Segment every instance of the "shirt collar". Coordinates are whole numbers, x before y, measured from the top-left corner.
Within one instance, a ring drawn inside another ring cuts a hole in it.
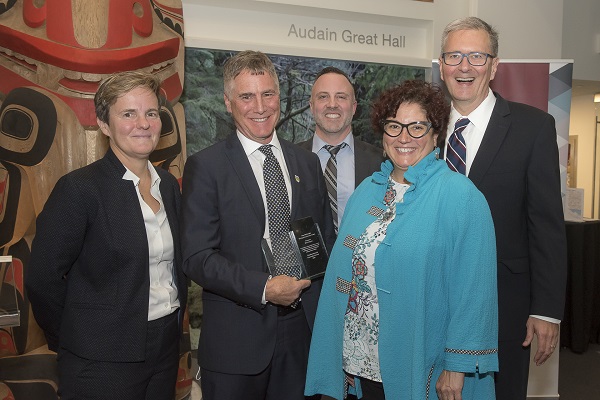
[[[260,147],[264,145],[264,144],[259,143],[250,139],[245,136],[238,130],[236,134],[241,143],[245,153],[247,157],[248,156],[255,152]],[[277,149],[282,153],[282,148],[277,136],[276,132],[274,132],[269,145],[271,145]]]
[[[313,137],[312,151],[316,153],[322,150],[325,145],[329,145],[329,143],[327,143],[320,138],[317,134],[314,134]],[[354,137],[352,133],[352,131],[350,131],[341,143],[346,143],[348,148],[354,153]]]
[[[467,117],[472,125],[478,128],[485,127],[489,121],[491,115],[496,102],[496,98],[491,89],[488,89],[488,94],[481,104],[474,110],[470,114],[465,116],[460,114],[452,104],[450,119],[450,127],[453,131],[455,122],[459,119],[463,117]]]
[[[140,178],[136,175],[130,170],[124,166],[126,171],[121,178],[125,180],[129,180],[133,182],[135,186],[139,185]],[[160,182],[160,178],[154,167],[149,160],[147,167],[150,173],[151,179],[151,186],[153,186],[159,182]]]

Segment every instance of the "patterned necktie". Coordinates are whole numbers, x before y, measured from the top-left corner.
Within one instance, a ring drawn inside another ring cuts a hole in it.
[[[454,130],[448,141],[448,144],[446,154],[446,161],[448,165],[452,170],[460,173],[466,176],[466,143],[462,134],[463,131],[470,122],[468,118],[460,118],[455,124]]]
[[[291,257],[291,244],[289,236],[290,224],[290,206],[288,194],[281,168],[279,163],[272,152],[271,145],[264,145],[258,148],[266,157],[263,166],[263,175],[267,205],[267,215],[269,226],[269,233],[273,255],[275,262],[275,275],[284,275],[300,277],[300,271],[297,265],[293,261],[295,257]]]
[[[324,145],[323,147],[331,154],[326,166],[324,173],[330,204],[332,211],[333,222],[336,236],[338,232],[338,211],[337,188],[337,161],[336,157],[339,151],[348,144],[344,142],[336,146],[330,145]]]

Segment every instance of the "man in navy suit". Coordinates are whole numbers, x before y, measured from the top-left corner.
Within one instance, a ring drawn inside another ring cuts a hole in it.
[[[337,185],[336,189],[337,211],[336,227],[340,223],[349,197],[357,186],[366,178],[379,169],[381,164],[385,159],[383,155],[383,150],[356,138],[352,134],[352,119],[357,107],[357,103],[353,86],[347,75],[339,69],[334,67],[326,67],[317,74],[311,93],[310,106],[315,122],[315,133],[313,137],[306,141],[299,143],[300,146],[317,154],[321,162],[321,166],[324,172],[331,155],[327,148],[331,146],[341,146],[335,157],[337,164]]]
[[[462,133],[466,148],[466,174],[486,197],[494,220],[497,242],[499,313],[499,372],[496,377],[496,394],[498,400],[520,400],[526,398],[529,364],[530,347],[533,337],[537,335],[537,350],[533,359],[537,365],[543,364],[554,352],[558,342],[559,324],[563,314],[566,288],[566,240],[561,198],[559,164],[554,118],[543,111],[523,104],[507,101],[489,88],[490,81],[494,79],[498,63],[498,34],[490,25],[475,16],[451,22],[444,30],[439,62],[441,75],[453,100],[447,142],[450,143],[456,121],[468,117],[468,124]],[[452,151],[448,145],[446,155]]]
[[[198,351],[203,398],[208,400],[267,399],[304,399],[303,392],[311,333],[321,282],[304,280],[284,275],[271,276],[260,245],[263,239],[269,240],[269,200],[275,193],[267,191],[262,169],[266,159],[262,146],[268,145],[283,175],[288,198],[291,221],[310,216],[319,224],[328,248],[332,246],[334,238],[330,209],[327,205],[327,193],[318,158],[310,152],[279,138],[274,130],[280,114],[279,83],[273,64],[262,52],[244,51],[227,60],[224,67],[224,98],[227,109],[232,115],[237,130],[224,140],[190,157],[187,161],[183,178],[183,208],[182,239],[184,270],[189,277],[203,287],[203,321]]]

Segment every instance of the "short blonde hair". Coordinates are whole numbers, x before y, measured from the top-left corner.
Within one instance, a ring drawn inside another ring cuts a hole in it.
[[[104,123],[109,123],[109,110],[112,105],[115,104],[118,98],[134,89],[139,87],[146,88],[155,93],[160,106],[161,97],[160,92],[161,81],[157,76],[147,73],[139,71],[126,71],[113,74],[104,80],[100,85],[94,97],[95,110],[97,118]]]

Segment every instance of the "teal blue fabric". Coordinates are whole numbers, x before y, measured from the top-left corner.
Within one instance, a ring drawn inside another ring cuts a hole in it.
[[[384,389],[387,399],[437,399],[435,384],[443,369],[466,373],[462,399],[485,400],[495,398],[493,372],[498,370],[497,349],[498,317],[497,313],[496,254],[494,228],[490,212],[484,197],[465,176],[451,171],[443,160],[438,160],[436,149],[415,166],[408,169],[404,176],[411,184],[402,203],[397,204],[397,213],[375,255],[375,272],[380,311],[379,336],[379,357]],[[344,375],[342,368],[342,354],[344,317],[349,295],[336,289],[336,284],[352,278],[351,263],[352,249],[344,245],[344,239],[350,236],[358,238],[375,219],[368,211],[373,206],[384,210],[383,198],[393,166],[389,160],[381,164],[381,170],[363,181],[350,198],[328,266],[318,307],[311,345],[305,394],[325,394],[337,399],[343,399]],[[357,389],[360,395],[360,382],[357,378]]]

